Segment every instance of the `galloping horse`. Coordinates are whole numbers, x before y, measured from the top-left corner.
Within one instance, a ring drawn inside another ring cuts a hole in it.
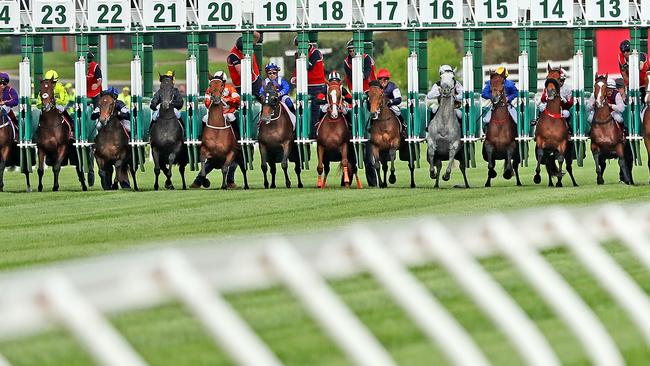
[[[648,167],[650,171],[650,91],[646,93],[644,103],[645,101],[645,107],[642,118],[643,127],[644,133],[643,135],[644,141],[648,155]]]
[[[398,119],[388,106],[388,101],[383,93],[383,89],[378,81],[371,81],[368,93],[368,101],[370,109],[371,118],[370,123],[370,137],[371,149],[375,170],[376,170],[379,187],[386,188],[387,184],[386,178],[388,167],[388,160],[391,164],[389,182],[393,185],[396,181],[394,163],[396,156],[396,152],[400,145],[401,140],[400,131],[401,126]],[[380,174],[380,166],[383,170],[383,181]],[[413,179],[410,185],[414,186]]]
[[[427,159],[430,165],[430,177],[435,180],[435,188],[439,188],[439,183],[442,161],[448,161],[447,169],[442,178],[445,182],[450,179],[454,159],[460,160],[460,169],[462,173],[466,189],[470,187],[469,186],[466,175],[466,163],[463,143],[461,140],[461,127],[458,121],[454,107],[455,107],[454,92],[455,81],[452,73],[443,73],[440,81],[441,92],[439,108],[434,118],[428,127],[427,148]]]
[[[174,108],[171,104],[173,96],[173,76],[162,75],[160,78],[160,90],[161,102],[159,106],[159,114],[157,120],[152,126],[150,132],[150,142],[154,165],[155,180],[154,187],[155,191],[159,189],[159,176],[161,169],[166,176],[165,189],[174,189],[171,178],[172,176],[172,165],[177,163],[182,180],[182,189],[186,190],[186,185],[184,173],[188,160],[188,154],[184,144],[184,133],[181,123],[175,114]]]
[[[260,98],[262,105],[258,126],[258,137],[261,159],[261,168],[264,174],[264,188],[276,188],[275,180],[276,174],[276,163],[280,162],[284,173],[286,187],[290,189],[291,185],[288,173],[288,166],[289,160],[295,163],[295,170],[298,181],[298,187],[302,189],[303,185],[301,178],[301,166],[297,155],[298,149],[295,139],[295,133],[291,119],[286,109],[280,102],[276,86],[272,83],[268,83],[264,88],[264,93]],[[267,170],[270,165],[271,183],[270,186],[267,177]]]
[[[12,152],[17,147],[17,142],[14,138],[14,130],[9,116],[4,111],[0,111],[2,114],[2,120],[0,120],[0,188],[0,192],[2,192],[4,188],[4,173],[5,167],[9,164],[11,164],[10,159]],[[27,177],[28,180],[28,173],[25,173]]]
[[[508,103],[504,85],[505,78],[501,75],[496,73],[491,73],[490,80],[491,92],[492,112],[489,124],[486,132],[486,136],[482,151],[484,160],[488,163],[488,176],[485,186],[490,188],[491,184],[491,179],[497,176],[495,169],[495,160],[505,160],[503,177],[508,180],[512,178],[513,172],[516,177],[516,183],[518,187],[522,185],[519,178],[518,169],[520,161],[520,156],[517,147],[516,138],[517,134],[515,121],[512,120],[508,110]]]
[[[118,180],[123,188],[128,188],[128,171],[130,171],[133,181],[133,186],[134,190],[138,190],[134,166],[133,166],[131,150],[127,133],[117,116],[118,111],[115,108],[116,101],[111,94],[105,94],[100,97],[98,104],[99,108],[99,121],[103,126],[99,131],[95,139],[94,149],[94,153],[99,169],[99,174],[103,190],[118,189]],[[115,167],[116,176],[113,182],[113,167]]]
[[[551,69],[550,64],[547,66],[548,74],[545,83],[547,102],[546,108],[540,117],[536,126],[535,135],[537,165],[535,171],[534,181],[537,185],[541,182],[540,171],[540,165],[545,161],[547,171],[549,179],[549,187],[553,186],[552,178],[554,175],[557,179],[556,187],[562,187],[562,164],[566,160],[566,168],[572,180],[573,185],[577,186],[572,169],[572,164],[574,152],[573,144],[571,144],[567,122],[562,116],[562,109],[559,80],[561,75],[561,67],[556,69]],[[555,160],[557,160],[559,167],[555,165]]]
[[[210,171],[215,168],[221,168],[223,177],[221,189],[227,189],[227,175],[229,167],[234,163],[239,165],[243,174],[244,184],[244,189],[249,189],[247,178],[246,164],[244,162],[241,146],[238,142],[235,133],[231,124],[224,119],[222,97],[225,85],[221,79],[210,77],[209,92],[211,103],[208,112],[208,121],[203,129],[201,146],[200,151],[200,157],[202,164],[202,169],[191,186],[191,188],[198,188],[202,186],[206,188],[210,187],[210,181],[206,178]]]
[[[39,95],[42,102],[42,110],[36,132],[36,143],[39,158],[37,171],[39,177],[38,192],[43,191],[42,179],[44,172],[44,168],[45,158],[51,167],[54,175],[53,191],[58,191],[59,187],[58,179],[61,168],[67,158],[71,165],[75,165],[79,181],[83,191],[87,191],[87,187],[85,181],[71,137],[72,127],[60,111],[56,108],[54,92],[54,87],[55,83],[53,79],[45,79],[40,81],[40,90]],[[31,190],[28,178],[27,180],[28,190]]]
[[[606,159],[617,158],[621,172],[620,176],[625,184],[634,184],[631,171],[632,165],[631,150],[626,141],[623,130],[613,118],[611,108],[608,103],[606,91],[607,75],[597,75],[595,79],[594,92],[595,100],[593,121],[591,121],[591,132],[590,136],[592,153],[596,166],[597,180],[597,184],[604,184],[603,174],[606,166]]]
[[[361,188],[361,183],[358,172],[355,155],[347,152],[353,151],[350,145],[351,133],[346,120],[343,114],[343,100],[341,88],[341,82],[333,80],[327,83],[327,94],[328,110],[319,123],[318,128],[317,142],[318,162],[317,170],[318,174],[317,188],[325,188],[326,183],[330,168],[329,162],[340,160],[343,170],[342,185],[346,187],[350,186],[351,176],[356,176],[357,189]],[[322,179],[320,175],[326,173]]]

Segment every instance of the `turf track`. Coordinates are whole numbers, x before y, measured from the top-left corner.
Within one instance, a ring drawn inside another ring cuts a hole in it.
[[[532,166],[521,170],[524,188],[498,177],[491,189],[482,188],[486,173],[484,164],[469,171],[470,184],[475,188],[468,190],[450,188],[461,181],[459,171],[454,172],[451,183],[445,182],[442,190],[433,190],[426,167],[419,169],[416,180],[420,188],[408,190],[407,171],[403,162],[398,165],[398,185],[385,190],[371,189],[345,191],[332,186],[322,192],[315,189],[314,167],[304,175],[305,189],[263,191],[259,167],[251,173],[252,191],[221,191],[152,192],[151,169],[138,177],[145,192],[101,192],[95,187],[92,192],[79,192],[71,170],[66,168],[61,193],[3,193],[0,203],[4,218],[0,232],[0,268],[4,269],[131,248],[141,243],[192,237],[235,235],[273,231],[287,233],[334,227],[359,219],[389,218],[428,214],[464,216],[495,210],[507,210],[557,204],[586,205],[608,201],[641,202],[650,199],[647,167],[636,167],[634,171],[638,186],[627,187],[617,183],[617,168],[607,170],[605,186],[596,186],[592,161],[587,161],[584,168],[575,168],[579,188],[550,188],[532,185]],[[326,337],[286,290],[275,288],[263,291],[229,295],[228,299],[284,363],[291,365],[340,365],[348,362],[335,345]],[[216,365],[229,363],[227,356],[216,348],[197,323],[176,303],[156,308],[116,315],[110,319],[151,365]],[[358,315],[401,365],[445,364],[445,360],[439,349],[431,345],[370,277],[361,276],[332,283],[337,292]],[[561,248],[544,253],[546,257],[588,303],[608,329],[629,364],[644,365],[650,358],[650,351],[626,315],[573,258]],[[495,365],[516,365],[522,362],[505,338],[439,267],[433,265],[412,269],[414,273],[466,328]],[[509,262],[499,257],[483,260],[483,265],[504,287],[537,324],[565,364],[576,365],[589,364],[576,339],[531,289]],[[15,365],[84,365],[92,363],[70,336],[58,329],[41,335],[0,344],[0,351]],[[628,252],[615,243],[606,248],[646,291],[650,294],[650,276]],[[16,172],[7,172],[5,189],[14,192],[24,189],[23,177]],[[46,188],[51,187],[51,173],[47,171]],[[214,176],[213,183],[220,182],[220,177]]]

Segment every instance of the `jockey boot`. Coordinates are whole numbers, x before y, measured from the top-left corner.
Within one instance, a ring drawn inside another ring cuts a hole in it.
[[[405,139],[407,136],[408,128],[405,121],[404,120],[403,116],[401,114],[397,116],[400,122],[400,134],[403,139]]]

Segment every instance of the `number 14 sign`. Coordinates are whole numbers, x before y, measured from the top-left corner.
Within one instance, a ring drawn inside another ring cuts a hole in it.
[[[531,0],[531,20],[534,22],[570,22],[573,17],[573,0]]]

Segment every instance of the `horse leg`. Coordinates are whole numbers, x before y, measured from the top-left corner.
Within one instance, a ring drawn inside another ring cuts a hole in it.
[[[268,169],[267,160],[267,150],[265,145],[263,144],[259,144],[259,147],[261,159],[261,169],[263,173],[264,177],[264,188],[267,189],[269,188],[269,184],[267,176]]]
[[[65,157],[66,150],[66,146],[64,145],[65,146],[60,146],[57,151],[57,157],[54,165],[52,169],[54,178],[54,181],[52,191],[55,192],[59,190],[59,176],[61,168],[62,163]]]
[[[139,189],[137,185],[136,174],[136,170],[131,162],[131,160],[129,160],[128,167],[133,180],[133,187],[134,191],[139,191]]]
[[[285,182],[286,188],[291,188],[291,183],[290,178],[288,174],[288,167],[290,148],[291,147],[290,142],[286,142],[283,146],[283,155],[282,159],[281,166],[283,170],[285,178]]]
[[[272,189],[276,188],[276,168],[276,164],[277,163],[273,162],[269,164],[270,166],[271,181],[270,188]]]
[[[201,168],[194,181],[190,186],[190,188],[194,189],[202,187],[208,188],[210,186],[210,182],[208,181],[206,176],[212,168],[209,164],[209,160],[206,158],[201,161]]]
[[[329,161],[325,161],[324,164],[324,175],[322,183],[322,189],[324,189],[326,185],[327,178],[329,174],[330,170],[330,163]]]
[[[38,151],[39,159],[37,171],[39,179],[38,190],[40,192],[42,192],[43,188],[42,180],[44,172],[44,165],[45,155],[44,151],[43,151],[39,149]]]
[[[107,183],[108,183],[111,190],[118,190],[119,186],[118,181],[119,171],[119,167],[116,166],[114,170],[114,166],[109,164],[106,169],[107,173]],[[113,175],[115,172],[115,176]]]
[[[514,151],[516,148],[513,143],[513,146],[507,148],[506,151],[506,159],[504,163],[504,171],[503,175],[504,179],[508,180],[512,178],[514,172],[512,158],[513,160]]]
[[[154,164],[154,173],[155,175],[154,190],[159,190],[159,176],[161,171],[160,164],[160,157],[159,153],[156,149],[152,148],[151,151]]]
[[[226,156],[226,158],[222,166],[222,171],[223,177],[221,189],[223,190],[227,189],[227,174],[231,164],[233,164],[235,159],[235,153],[234,151],[230,151]]]
[[[390,151],[389,149],[390,163],[391,164],[390,171],[391,173],[389,179],[389,183],[392,184],[396,184],[396,180],[394,162],[396,158],[396,149],[391,149]],[[386,181],[385,178],[384,181]]]
[[[491,185],[491,179],[496,177],[497,174],[494,168],[495,168],[495,163],[493,157],[494,148],[491,144],[486,144],[485,143],[484,148],[486,159],[488,163],[488,177],[486,183],[485,182],[485,187],[490,187]]]
[[[163,164],[161,167],[162,171],[166,178],[165,183],[165,188],[169,190],[173,190],[176,188],[173,186],[172,177],[172,164],[170,163],[168,164]]]
[[[344,142],[341,147],[340,149],[341,155],[341,163],[343,167],[343,183],[346,188],[349,188],[350,184],[349,170],[348,149],[348,143]]]
[[[466,163],[465,158],[463,155],[463,159],[460,163],[459,168],[462,174],[464,180],[465,188],[470,188],[467,178],[466,173]]]
[[[628,170],[626,159],[625,160],[624,144],[620,143],[616,146],[616,151],[618,158],[618,163],[623,176],[623,182],[628,185],[632,184],[631,183],[631,180],[630,173]]]
[[[541,181],[540,170],[541,172],[541,160],[542,162],[544,152],[542,148],[536,146],[536,157],[537,163],[533,180],[535,184],[539,184]]]
[[[434,188],[439,188],[439,184],[440,176],[439,172],[441,171],[442,165],[442,161],[440,160],[436,160],[435,163],[435,167],[438,174],[436,175]]]
[[[565,158],[563,154],[558,153],[557,155],[558,169],[557,182],[555,186],[558,187],[562,187],[562,170]]]
[[[184,163],[180,163],[178,167],[180,176],[181,176],[182,186],[182,190],[187,190],[187,187],[185,178],[185,174],[186,164]],[[170,175],[171,177],[171,174]]]
[[[428,142],[427,155],[427,159],[430,165],[430,178],[432,179],[436,179],[438,174],[439,174],[439,171],[436,171],[435,166],[434,158],[435,156],[435,152],[436,148],[435,143],[432,139]]]
[[[303,188],[304,186],[301,179],[301,167],[299,162],[296,162],[295,165],[294,170],[297,176],[298,184],[298,188]]]
[[[317,147],[318,162],[317,169],[318,176],[317,179],[317,188],[324,188],[324,184],[323,181],[322,176],[324,169],[324,154],[325,150],[323,145],[318,144]]]
[[[3,192],[4,190],[4,172],[6,164],[6,159],[4,156],[0,156],[0,192]],[[3,154],[1,155],[6,155],[3,150]]]
[[[600,185],[604,184],[604,180],[602,175],[603,171],[603,170],[600,163],[600,152],[597,148],[592,151],[593,158],[595,162],[597,178],[597,184]]]
[[[242,151],[237,155],[235,155],[236,162],[240,167],[241,172],[243,177],[244,185],[244,190],[248,190],[249,186],[247,178],[247,167],[244,161],[243,153]]]
[[[451,144],[449,151],[449,158],[447,168],[445,173],[442,178],[445,181],[449,181],[451,174],[456,154],[460,146],[460,141],[455,141],[455,142]]]
[[[22,172],[25,176],[26,184],[27,188],[27,192],[32,192],[32,190],[30,182],[30,174],[28,169],[26,169]]]
[[[572,181],[573,186],[575,187],[579,186],[578,185],[574,177],[573,173],[572,164],[573,160],[570,155],[569,157],[566,161],[566,169]]]
[[[379,148],[372,144],[371,149],[373,161],[373,166],[375,170],[377,179],[378,181],[378,187],[382,188],[383,184],[381,180],[381,176],[380,172],[381,164],[379,154]]]
[[[410,177],[411,181],[410,184],[410,188],[415,188],[416,186],[414,178],[414,172],[415,166],[414,161],[409,161],[409,165]]]

